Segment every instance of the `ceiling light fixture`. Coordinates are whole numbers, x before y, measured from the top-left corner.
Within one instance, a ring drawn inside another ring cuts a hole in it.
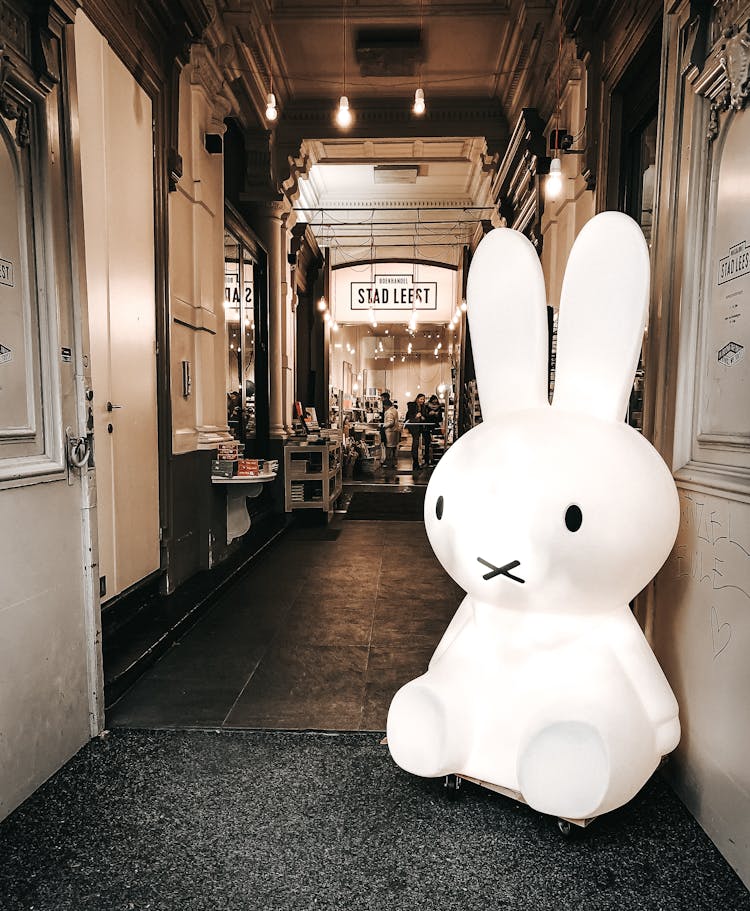
[[[550,165],[549,173],[546,179],[545,189],[547,198],[556,199],[562,190],[562,183],[561,162],[560,158],[556,157],[551,160]]]
[[[426,107],[424,97],[424,90],[421,88],[417,88],[415,94],[413,109],[414,114],[419,116],[424,114]]]
[[[346,93],[347,61],[347,34],[346,27],[347,23],[346,8],[346,0],[342,0],[342,39],[343,61],[343,91],[339,101],[339,106],[336,115],[336,122],[341,128],[346,128],[350,126],[352,121],[352,114],[350,110],[348,97]]]
[[[555,154],[550,163],[548,175],[545,182],[545,194],[550,199],[557,198],[562,189],[561,161],[559,157],[559,152],[561,93],[562,35],[563,31],[562,0],[560,4],[560,12],[558,47],[557,72],[556,76],[557,88],[557,95],[555,113],[554,150]]]
[[[340,97],[339,105],[336,116],[336,123],[343,128],[346,128],[350,126],[352,121],[352,115],[349,106],[348,98],[345,94]]]
[[[422,62],[420,58],[418,69],[418,86],[415,92],[413,108],[413,113],[418,116],[424,115],[425,109],[425,104],[424,91],[422,87]],[[423,26],[423,0],[420,0],[419,6],[420,14],[420,27],[419,34],[420,46],[422,42]]]
[[[275,95],[273,92],[269,92],[267,96],[267,104],[265,112],[265,116],[268,121],[276,121],[278,114]]]

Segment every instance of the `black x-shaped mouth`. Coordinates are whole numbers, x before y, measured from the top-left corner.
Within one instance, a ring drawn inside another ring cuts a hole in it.
[[[478,556],[477,561],[489,568],[491,571],[483,575],[483,579],[488,580],[493,578],[499,575],[503,575],[514,581],[523,584],[525,580],[513,574],[509,571],[521,565],[519,560],[513,561],[501,567],[498,567],[484,559]]]

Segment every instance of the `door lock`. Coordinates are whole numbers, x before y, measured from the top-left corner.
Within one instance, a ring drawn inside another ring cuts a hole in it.
[[[83,468],[88,462],[91,455],[91,444],[88,437],[79,437],[73,436],[73,432],[70,427],[66,427],[65,432],[65,456],[68,462],[69,468]]]

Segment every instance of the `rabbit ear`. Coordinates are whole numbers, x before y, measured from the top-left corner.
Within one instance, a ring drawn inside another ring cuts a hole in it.
[[[547,362],[548,352],[548,336],[544,277],[538,255],[529,240],[522,233],[506,228],[497,228],[488,233],[479,244],[470,266],[467,287],[468,314],[479,395],[484,419],[498,417],[505,413],[548,404]]]
[[[553,406],[619,422],[624,419],[637,364],[647,318],[650,270],[649,253],[642,231],[634,220],[620,212],[605,212],[596,216],[586,224],[575,241],[569,257],[562,285],[557,343],[555,388]]]

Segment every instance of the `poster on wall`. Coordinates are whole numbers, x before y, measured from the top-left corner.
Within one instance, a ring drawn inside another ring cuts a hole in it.
[[[709,319],[704,360],[705,383],[701,416],[701,434],[733,437],[750,435],[750,410],[747,406],[750,395],[749,356],[750,332],[750,190],[747,179],[747,149],[750,142],[750,112],[744,111],[731,115],[718,169],[715,191],[716,205],[712,270],[709,276]]]

